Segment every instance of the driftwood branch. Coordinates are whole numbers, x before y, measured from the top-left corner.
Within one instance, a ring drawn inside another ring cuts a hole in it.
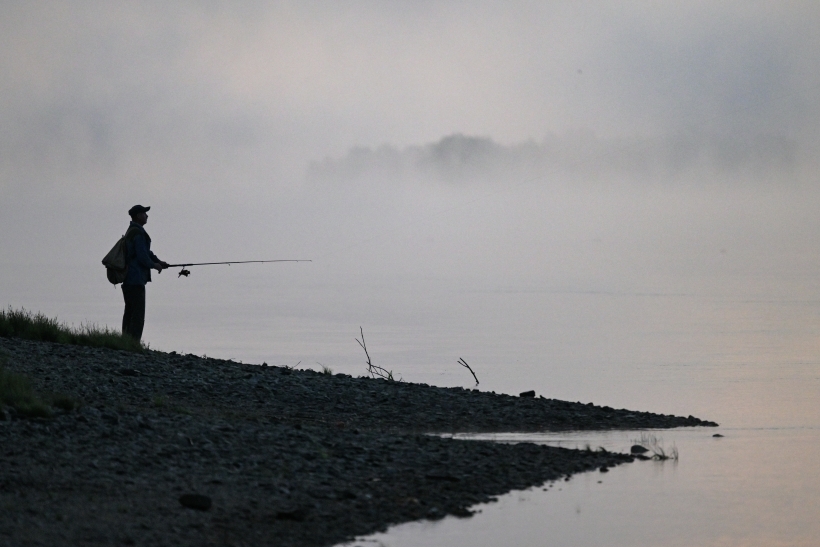
[[[479,386],[479,381],[476,375],[472,369],[469,365],[463,358],[459,358],[459,359],[458,363],[463,366],[467,368],[470,371],[476,382],[475,386]]]
[[[357,337],[356,342],[361,346],[364,351],[366,355],[367,361],[368,371],[372,376],[372,366],[371,359],[367,350],[362,328],[360,325],[360,331],[362,339],[360,341]]]
[[[360,325],[361,340],[356,339],[357,342],[364,351],[367,359],[368,373],[372,378],[380,378],[391,381],[394,379],[392,372],[372,363],[368,350],[367,350],[362,328]]]

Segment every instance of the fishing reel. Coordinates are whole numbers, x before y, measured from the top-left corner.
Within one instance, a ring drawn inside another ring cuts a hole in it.
[[[178,278],[182,276],[188,277],[189,276],[191,272],[188,270],[184,268],[182,268],[180,272],[178,274]]]

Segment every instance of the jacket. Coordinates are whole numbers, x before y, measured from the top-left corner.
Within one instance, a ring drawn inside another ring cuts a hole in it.
[[[151,239],[143,227],[132,221],[126,234],[126,258],[127,272],[123,285],[144,285],[151,281],[151,269],[155,263],[160,262],[160,259],[154,254],[150,250]]]

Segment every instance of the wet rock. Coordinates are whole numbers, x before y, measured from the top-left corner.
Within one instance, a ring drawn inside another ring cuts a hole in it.
[[[307,517],[309,513],[308,509],[304,507],[289,509],[276,512],[276,518],[279,520],[288,520],[293,521],[300,522],[304,521]]]
[[[429,480],[455,482],[459,482],[460,480],[459,478],[448,474],[425,474],[425,478]]]
[[[89,419],[100,419],[102,416],[102,412],[96,408],[91,406],[85,406],[80,411],[82,416]]]
[[[712,437],[717,438],[723,438],[724,436],[724,435],[717,433],[715,434],[713,434]]]
[[[184,494],[179,497],[179,503],[185,507],[188,508],[200,511],[207,511],[211,508],[212,502],[211,498],[207,496],[199,494]]]
[[[444,517],[444,514],[436,507],[432,507],[427,511],[426,516],[427,518],[433,520],[438,520]]]

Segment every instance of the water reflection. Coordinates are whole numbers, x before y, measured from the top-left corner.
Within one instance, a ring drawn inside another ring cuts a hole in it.
[[[610,547],[815,546],[820,535],[820,521],[816,515],[820,502],[820,476],[807,468],[820,444],[820,428],[719,429],[724,438],[713,438],[714,430],[693,428],[655,432],[667,447],[673,444],[681,451],[679,461],[637,462],[611,469],[608,473],[585,473],[554,484],[501,496],[497,502],[480,507],[481,512],[470,519],[447,518],[437,522],[425,521],[399,525],[383,533],[346,544],[350,546],[382,545],[386,547],[432,546],[471,547],[507,545],[522,546]],[[456,435],[460,438],[489,439],[501,442],[535,442],[574,448],[602,446],[608,450],[627,451],[632,442],[640,437],[641,431],[537,434]]]

